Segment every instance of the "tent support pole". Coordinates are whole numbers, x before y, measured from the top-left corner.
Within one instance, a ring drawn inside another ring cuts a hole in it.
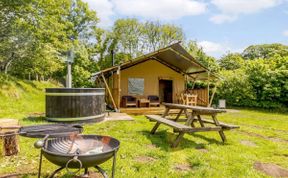
[[[212,93],[208,107],[211,107],[214,97],[215,94],[217,89],[217,85],[215,85],[215,87],[213,89],[213,93]]]
[[[118,109],[115,103],[114,99],[112,95],[109,87],[105,78],[104,74],[102,73],[101,75],[105,85],[107,89],[109,95],[111,99],[114,109],[118,112]]]

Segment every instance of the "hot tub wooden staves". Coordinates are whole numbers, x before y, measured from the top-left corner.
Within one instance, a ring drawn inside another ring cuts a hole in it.
[[[71,122],[102,121],[105,115],[105,89],[101,88],[46,88],[46,116],[47,120],[51,121],[62,122]]]

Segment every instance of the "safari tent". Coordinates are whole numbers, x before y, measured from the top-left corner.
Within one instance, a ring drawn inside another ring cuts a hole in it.
[[[135,59],[117,66],[111,67],[98,72],[93,75],[97,86],[106,88],[106,103],[110,104],[115,110],[119,110],[123,105],[122,97],[127,96],[133,96],[138,99],[145,98],[151,95],[159,96],[160,102],[179,103],[179,94],[186,90],[186,82],[190,80],[194,82],[197,80],[209,80],[216,77],[209,72],[210,71],[193,58],[179,43],[175,43],[175,44],[139,57]],[[197,105],[207,106],[211,103],[209,99],[209,87],[205,89],[192,90],[192,93],[197,94]]]

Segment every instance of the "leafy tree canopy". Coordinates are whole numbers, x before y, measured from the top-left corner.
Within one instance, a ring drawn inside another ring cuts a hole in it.
[[[257,59],[261,58],[266,59],[270,58],[277,54],[278,55],[285,57],[283,56],[288,56],[288,46],[281,44],[275,43],[273,44],[266,44],[256,45],[252,45],[245,49],[242,54],[243,58],[247,60],[249,59],[254,60],[252,59]]]

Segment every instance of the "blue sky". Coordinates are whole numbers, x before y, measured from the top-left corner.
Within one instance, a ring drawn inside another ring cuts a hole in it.
[[[197,40],[198,45],[202,47],[206,53],[218,58],[229,51],[234,52],[240,52],[251,44],[276,43],[282,43],[288,45],[288,0],[198,0],[109,0],[85,0],[91,9],[96,10],[97,14],[100,19],[100,26],[107,29],[112,26],[114,21],[119,18],[133,17],[142,20],[158,20],[164,23],[171,23],[176,24],[182,27],[185,34],[186,40]]]

